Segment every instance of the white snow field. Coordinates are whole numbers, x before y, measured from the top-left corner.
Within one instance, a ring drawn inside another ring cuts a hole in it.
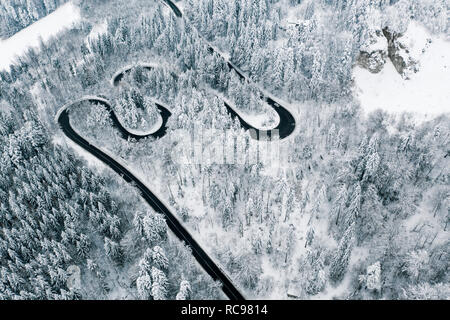
[[[97,38],[99,36],[107,32],[107,29],[108,25],[106,20],[102,21],[104,22],[95,25],[92,29],[87,38],[88,38],[88,40]]]
[[[66,3],[50,14],[25,28],[6,40],[0,40],[0,70],[10,70],[10,65],[14,64],[16,57],[22,55],[29,47],[38,47],[41,39],[45,42],[53,36],[64,29],[72,26],[80,20],[80,12],[78,7],[71,2]]]
[[[416,23],[411,23],[401,41],[407,44],[410,56],[419,61],[419,72],[411,74],[410,80],[404,80],[396,70],[389,59],[378,74],[374,74],[358,66],[354,67],[353,74],[355,82],[354,93],[361,103],[363,110],[367,114],[379,108],[392,113],[410,112],[417,115],[417,119],[427,120],[444,113],[450,112],[450,42],[444,39],[444,35],[440,37],[430,35],[424,28]],[[427,39],[431,39],[431,43],[427,43]]]

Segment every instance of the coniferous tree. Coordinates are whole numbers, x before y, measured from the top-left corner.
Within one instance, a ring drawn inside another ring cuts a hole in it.
[[[334,282],[340,282],[343,278],[346,272],[350,257],[353,246],[354,231],[355,223],[349,226],[342,237],[340,241],[336,252],[332,259],[329,273],[330,279]]]

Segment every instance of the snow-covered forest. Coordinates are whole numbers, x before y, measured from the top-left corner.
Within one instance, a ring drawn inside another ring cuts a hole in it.
[[[58,6],[67,1],[63,0],[0,0],[0,38],[7,38],[36,21],[54,11]]]
[[[174,2],[159,0],[73,0],[81,15],[77,23],[18,56],[16,63],[0,73],[0,299],[223,299],[228,296],[223,279],[213,279],[196,254],[196,248],[172,229],[172,218],[153,208],[138,185],[97,155],[69,136],[67,128],[129,171],[158,198],[246,299],[450,299],[450,225],[450,108],[448,91],[450,60],[447,0],[184,0]],[[0,1],[0,38],[7,38],[55,10],[66,1],[28,0]],[[407,87],[412,83],[434,98],[420,97],[422,91],[416,89],[417,101],[409,102]],[[395,90],[372,92],[374,82],[396,83]],[[269,131],[271,140],[254,139]]]

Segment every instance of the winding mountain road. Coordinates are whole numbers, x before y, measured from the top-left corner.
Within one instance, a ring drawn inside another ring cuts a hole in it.
[[[241,126],[246,130],[250,130],[250,136],[256,140],[270,140],[283,139],[291,135],[295,128],[295,120],[291,113],[288,110],[268,96],[261,96],[276,112],[278,115],[280,120],[278,124],[274,129],[266,130],[256,128],[243,119],[234,108],[224,101],[224,105],[232,118],[233,119],[237,118]],[[112,78],[111,82],[114,86],[118,86],[126,73],[130,72],[134,66],[130,66],[116,73]],[[154,67],[147,63],[137,64],[145,69],[150,70]],[[244,76],[239,73],[244,79]]]
[[[251,137],[257,140],[264,139],[274,140],[275,139],[283,139],[288,137],[294,132],[296,123],[292,114],[283,106],[267,95],[261,94],[261,98],[267,102],[276,112],[278,115],[280,120],[278,124],[275,128],[268,130],[263,130],[255,128],[247,122],[237,113],[235,109],[226,103],[224,103],[229,113],[233,119],[237,117],[242,127],[247,130],[251,130]],[[230,71],[234,70],[240,79],[251,82],[249,78],[243,74],[241,70],[230,61],[228,60],[205,39],[198,33],[201,38],[207,43],[209,52],[218,54],[226,63]],[[170,0],[162,0],[173,12],[178,19],[184,19],[181,10]]]
[[[223,271],[214,262],[195,240],[163,202],[145,186],[145,184],[118,161],[85,139],[73,129],[70,123],[70,112],[71,108],[83,102],[96,103],[103,105],[108,111],[114,127],[118,129],[124,139],[133,138],[137,140],[149,137],[160,138],[167,133],[167,121],[171,114],[169,110],[160,104],[156,104],[163,121],[159,129],[152,133],[139,135],[129,132],[120,122],[109,101],[101,97],[95,96],[86,96],[61,107],[56,116],[56,120],[65,135],[75,143],[100,160],[117,173],[126,181],[133,184],[139,189],[144,200],[157,212],[164,215],[171,231],[182,241],[191,248],[193,256],[208,274],[216,281],[220,281],[224,293],[232,300],[245,300],[243,296]],[[251,135],[253,139],[267,138],[282,139],[291,135],[295,128],[295,119],[289,111],[271,98],[267,96],[260,96],[276,111],[280,118],[278,126],[271,130],[259,130],[248,123],[229,105],[225,103],[226,108],[232,118],[237,118],[244,129],[251,130]],[[132,67],[126,67],[114,75],[111,81],[112,86],[117,86],[123,78],[125,74],[130,71]],[[177,17],[182,18],[182,12],[169,0],[163,0],[173,11]],[[227,61],[228,67],[233,70],[243,79],[250,81],[231,62]],[[154,67],[149,64],[142,64],[143,68],[150,69]],[[216,52],[212,46],[209,46],[210,52]]]
[[[66,136],[85,150],[103,162],[122,177],[126,181],[135,185],[140,191],[143,198],[155,211],[164,215],[168,226],[173,233],[182,241],[191,248],[193,256],[207,273],[216,281],[221,281],[223,292],[232,300],[244,300],[243,296],[226,275],[214,262],[182,225],[173,213],[147,188],[143,182],[117,161],[79,135],[72,127],[70,123],[70,108],[84,101],[102,104],[110,110],[110,115],[114,125],[121,133],[124,138],[132,137],[138,139],[144,138],[148,136],[159,137],[165,134],[166,129],[165,124],[168,116],[159,130],[152,134],[141,136],[131,134],[120,124],[109,103],[105,99],[98,97],[86,97],[66,105],[60,109],[56,117],[59,125]],[[170,112],[161,105],[163,112]]]

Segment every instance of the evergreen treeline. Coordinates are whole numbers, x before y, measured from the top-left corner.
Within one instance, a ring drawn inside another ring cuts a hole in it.
[[[68,0],[0,0],[0,38],[7,38],[11,36],[34,22],[56,10],[59,6]]]
[[[123,298],[170,299],[209,298],[218,296],[215,285],[197,269],[190,254],[183,246],[168,239],[167,228],[164,217],[143,206],[138,195],[111,180],[96,175],[71,153],[52,143],[47,131],[36,116],[28,95],[19,90],[12,93],[11,103],[2,100],[0,114],[0,167],[0,299],[94,299],[118,297]],[[179,264],[181,260],[185,266],[191,265],[187,271],[170,267],[171,263]],[[191,281],[195,284],[192,288],[196,291],[191,293]],[[19,107],[22,113],[12,112]],[[22,105],[14,105],[20,100]]]
[[[310,99],[332,101],[351,94],[351,70],[361,46],[367,39],[371,18],[375,10],[382,12],[384,25],[377,26],[381,29],[387,25],[400,32],[404,31],[411,17],[418,20],[436,33],[448,33],[449,24],[446,15],[448,4],[445,0],[431,2],[411,0],[392,1],[388,0],[326,0],[290,1],[268,0],[261,1],[243,0],[224,1],[220,0],[187,0],[185,7],[185,15],[193,25],[204,37],[229,54],[232,61],[246,71],[253,79],[272,91],[289,99],[300,101]],[[299,13],[294,22],[288,13],[292,10]]]

